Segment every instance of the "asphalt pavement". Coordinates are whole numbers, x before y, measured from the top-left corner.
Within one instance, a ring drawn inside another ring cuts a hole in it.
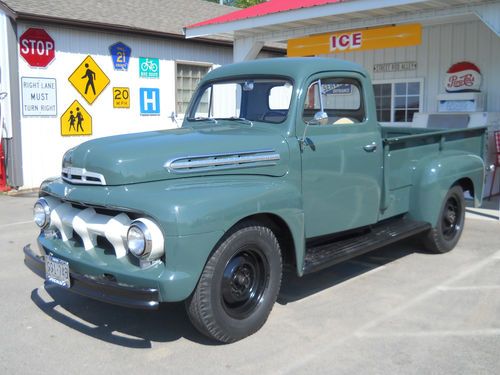
[[[191,326],[181,303],[165,305],[157,311],[140,311],[109,305],[72,294],[55,287],[46,290],[41,279],[24,266],[22,246],[35,241],[37,230],[30,217],[36,195],[29,194],[22,196],[0,195],[0,293],[0,374],[9,374],[201,374],[500,374],[500,221],[468,215],[462,239],[452,252],[442,255],[427,254],[415,239],[405,241],[302,278],[287,275],[278,300],[266,324],[257,334],[234,344],[220,345],[205,339]]]

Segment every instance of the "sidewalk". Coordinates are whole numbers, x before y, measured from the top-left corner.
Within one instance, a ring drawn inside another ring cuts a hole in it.
[[[473,203],[472,200],[466,200],[467,209],[466,210],[466,218],[475,219],[479,219],[493,221],[498,221],[500,224],[500,195],[497,195],[490,198],[492,199],[483,199],[482,205],[480,208],[476,208],[472,207]]]

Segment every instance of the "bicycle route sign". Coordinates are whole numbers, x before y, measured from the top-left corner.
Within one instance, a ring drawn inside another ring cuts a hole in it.
[[[157,58],[152,58],[140,57],[139,60],[139,74],[140,78],[159,78],[159,59]]]
[[[109,79],[103,71],[92,58],[89,54],[70,76],[68,79],[74,87],[84,98],[89,104],[93,103],[111,81]]]
[[[127,71],[130,59],[131,53],[131,48],[123,43],[122,42],[118,42],[108,47],[112,58],[113,64],[115,70]]]
[[[92,135],[92,119],[90,115],[76,99],[68,108],[63,114],[60,119],[61,131],[61,136],[73,136]]]

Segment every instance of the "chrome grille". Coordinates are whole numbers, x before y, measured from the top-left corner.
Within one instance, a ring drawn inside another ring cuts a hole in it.
[[[117,258],[121,258],[125,256],[127,252],[127,245],[126,241],[128,229],[132,220],[127,214],[123,213],[116,214],[112,212],[108,215],[100,213],[91,207],[81,208],[75,207],[68,202],[65,202],[55,198],[47,196],[45,199],[48,203],[51,209],[49,228],[57,229],[60,234],[62,241],[66,242],[72,239],[77,240],[82,243],[86,251],[91,250],[97,246],[99,237],[105,238],[108,243],[111,244]]]

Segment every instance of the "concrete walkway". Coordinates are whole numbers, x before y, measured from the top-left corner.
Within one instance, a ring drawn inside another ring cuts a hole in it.
[[[22,245],[35,241],[37,230],[31,220],[31,211],[36,195],[15,197],[0,195],[0,295],[1,301],[0,374],[153,374],[160,373],[183,374],[382,374],[499,374],[500,364],[500,221],[472,219],[468,213],[463,235],[457,247],[450,253],[439,255],[425,253],[417,239],[402,242],[365,255],[303,278],[285,275],[279,299],[263,329],[251,337],[231,345],[218,345],[204,338],[191,326],[181,303],[165,305],[153,312],[127,309],[98,302],[69,293],[56,287],[45,289],[42,280],[23,265]]]

